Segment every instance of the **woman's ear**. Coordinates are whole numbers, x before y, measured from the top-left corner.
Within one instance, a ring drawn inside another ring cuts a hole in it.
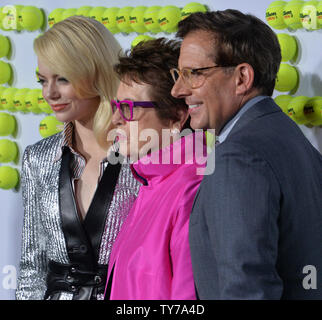
[[[181,109],[177,111],[177,113],[179,120],[177,121],[171,121],[171,129],[178,129],[180,133],[189,116],[188,110],[183,110]]]

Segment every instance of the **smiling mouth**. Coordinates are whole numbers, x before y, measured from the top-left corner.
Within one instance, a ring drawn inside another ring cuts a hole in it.
[[[195,104],[193,105],[189,105],[189,109],[194,109],[199,107],[201,105],[199,104]]]
[[[67,104],[61,104],[51,105],[52,110],[55,112],[61,111],[62,110],[66,108],[69,104],[70,103],[65,103]]]
[[[200,108],[202,104],[190,104],[192,105],[187,105],[189,106],[189,110],[188,111],[190,114],[197,113]]]

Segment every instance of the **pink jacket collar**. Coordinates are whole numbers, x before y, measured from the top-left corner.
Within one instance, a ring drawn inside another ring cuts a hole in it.
[[[134,176],[138,181],[144,185],[152,185],[161,181],[183,164],[190,165],[194,163],[200,164],[200,168],[205,166],[206,152],[205,135],[200,132],[190,134],[177,140],[173,143],[164,148],[154,152],[138,160],[138,161],[131,165],[131,169]]]

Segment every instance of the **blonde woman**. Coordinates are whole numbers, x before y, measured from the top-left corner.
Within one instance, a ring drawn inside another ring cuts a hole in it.
[[[22,192],[25,212],[24,217],[20,271],[16,295],[17,299],[87,300],[103,298],[107,267],[112,246],[123,222],[137,195],[139,186],[132,176],[129,165],[113,164],[108,162],[106,137],[111,120],[111,108],[109,102],[115,95],[118,85],[118,81],[113,69],[121,49],[114,37],[103,25],[92,19],[78,16],[74,16],[56,24],[34,41],[34,49],[38,58],[39,77],[44,97],[53,110],[57,119],[65,123],[63,131],[26,148],[23,158],[22,181]]]

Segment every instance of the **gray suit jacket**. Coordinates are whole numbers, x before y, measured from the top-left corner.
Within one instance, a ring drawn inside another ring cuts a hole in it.
[[[294,122],[285,115],[270,97],[257,103],[240,118],[224,142],[216,147],[215,153],[207,161],[216,161],[214,174],[204,177],[196,196],[190,220],[190,244],[196,288],[200,299],[322,299],[322,156],[308,141]],[[308,285],[314,287],[316,279],[317,289],[307,289]],[[304,268],[309,265],[315,268],[309,267],[310,273]]]

